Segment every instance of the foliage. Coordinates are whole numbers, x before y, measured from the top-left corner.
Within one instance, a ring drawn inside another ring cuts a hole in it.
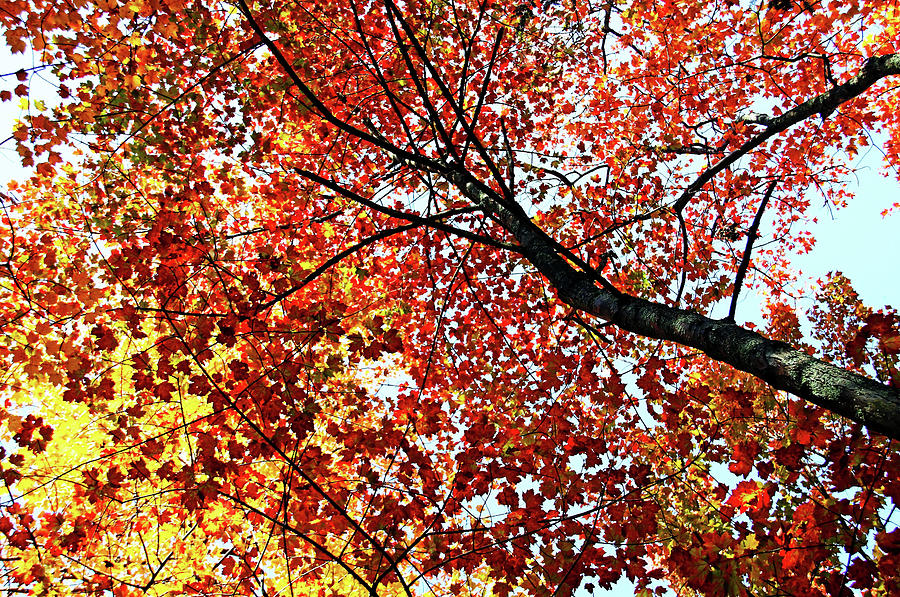
[[[8,594],[310,594],[586,594],[627,576],[645,594],[767,595],[884,595],[900,593],[900,536],[894,510],[900,496],[898,401],[898,313],[866,307],[839,273],[822,283],[808,324],[801,319],[789,256],[814,242],[803,230],[814,189],[834,206],[853,199],[844,188],[856,154],[879,138],[890,165],[899,166],[900,10],[888,0],[756,0],[499,3],[483,0],[196,2],[192,0],[10,0],[0,13],[8,46],[35,55],[37,66],[4,76],[0,100],[19,98],[25,110],[12,135],[33,179],[9,187],[2,216],[0,458],[6,495],[0,505],[0,572]],[[734,323],[740,288],[748,283],[767,298],[763,336]],[[825,369],[823,385],[811,384],[781,356]],[[862,402],[830,402],[828,384],[861,389]]]

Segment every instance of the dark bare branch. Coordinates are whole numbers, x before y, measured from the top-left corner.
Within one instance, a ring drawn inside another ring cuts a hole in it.
[[[747,241],[741,262],[737,271],[728,315],[725,320],[734,323],[735,319],[738,298],[749,265],[752,248],[757,236],[759,227],[768,202],[777,185],[777,181],[772,181],[769,185],[765,193],[752,223],[747,233]]]
[[[859,96],[885,76],[900,74],[900,53],[869,58],[857,74],[846,82],[802,103],[778,117],[771,117],[764,120],[766,129],[744,143],[736,150],[705,171],[690,185],[682,193],[672,206],[673,212],[680,212],[701,189],[718,174],[774,136],[813,116],[830,114],[842,104]]]

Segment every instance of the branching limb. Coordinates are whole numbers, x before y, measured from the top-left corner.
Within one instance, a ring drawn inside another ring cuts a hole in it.
[[[273,55],[278,63],[293,83],[310,103],[311,109],[327,122],[347,134],[364,141],[394,156],[400,160],[414,163],[418,167],[430,172],[440,172],[447,169],[437,161],[401,148],[381,138],[359,128],[337,117],[302,80],[299,75],[277,45],[263,30],[253,15],[245,0],[238,0],[238,7],[251,28]]]
[[[504,250],[519,252],[516,246],[445,224],[441,220],[450,216],[481,211],[478,207],[473,207],[458,208],[441,213],[426,217],[401,211],[381,205],[346,188],[334,181],[302,168],[293,168],[297,173],[309,180],[317,183],[349,199],[377,212],[418,225],[427,226],[440,230],[483,244]]]
[[[289,531],[307,543],[317,551],[327,557],[340,566],[355,580],[372,594],[374,594],[374,586],[372,585],[359,575],[356,570],[344,562],[344,560],[332,552],[323,544],[317,541],[304,532],[250,504],[239,497],[224,491],[220,490],[219,495],[228,499],[246,510],[254,513],[267,520],[274,525]]]
[[[869,58],[857,74],[846,82],[802,103],[778,117],[765,118],[766,129],[750,139],[733,152],[702,173],[692,184],[687,187],[671,207],[672,212],[681,212],[694,196],[710,181],[718,174],[774,136],[817,114],[829,114],[842,104],[860,95],[885,76],[900,74],[900,53]]]
[[[498,50],[502,41],[505,31],[505,27],[501,27],[498,31],[487,67],[482,86],[475,109],[472,116],[466,140],[462,152],[461,161],[464,162],[466,154],[471,142],[477,140],[474,134],[488,89],[497,55]],[[464,115],[459,115],[462,111],[458,109],[458,121],[465,127]],[[511,195],[513,192],[511,184],[509,190]],[[461,109],[463,104],[459,104]]]
[[[436,214],[429,218],[422,218],[422,222],[417,222],[385,230],[370,236],[340,252],[327,260],[297,284],[278,294],[268,301],[259,306],[260,311],[267,309],[300,290],[322,275],[339,262],[367,246],[394,235],[402,233],[423,226],[423,223],[437,223],[440,219],[470,211],[470,208],[462,208]]]
[[[409,41],[417,52],[425,67],[434,79],[435,83],[444,99],[454,112],[461,126],[487,167],[492,177],[503,191],[505,201],[513,201],[512,195],[506,184],[505,180],[498,168],[474,130],[474,124],[470,124],[464,112],[463,107],[457,103],[453,94],[446,84],[437,68],[433,64],[407,21],[393,0],[385,0],[385,5],[388,11],[392,27],[398,22]],[[498,34],[498,40],[492,52],[496,52],[503,35]]]
[[[753,375],[777,389],[786,391],[815,404],[867,426],[872,431],[900,440],[900,391],[859,374],[841,368],[816,358],[783,342],[771,340],[756,332],[726,321],[717,321],[698,313],[628,295],[617,290],[595,285],[596,275],[575,269],[559,252],[547,235],[524,215],[510,211],[495,192],[492,196],[459,176],[455,181],[459,189],[475,203],[498,215],[506,229],[518,240],[524,255],[555,288],[561,300],[570,306],[606,320],[620,328],[646,337],[666,340],[702,351],[711,358]]]

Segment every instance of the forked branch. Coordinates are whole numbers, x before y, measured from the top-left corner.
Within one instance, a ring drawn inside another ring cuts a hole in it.
[[[864,64],[859,73],[844,83],[808,100],[779,116],[765,119],[765,130],[745,142],[736,150],[706,170],[692,183],[686,188],[672,206],[671,210],[679,214],[697,193],[718,174],[774,136],[815,115],[827,116],[844,103],[859,96],[873,85],[886,76],[900,74],[900,54],[890,54],[869,58]]]

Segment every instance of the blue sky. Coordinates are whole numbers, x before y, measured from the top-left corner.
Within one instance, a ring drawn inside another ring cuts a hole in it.
[[[811,280],[833,270],[841,271],[851,279],[856,290],[868,306],[879,308],[889,304],[900,309],[900,209],[884,218],[880,213],[894,203],[900,203],[900,184],[896,178],[887,178],[878,173],[882,166],[880,156],[872,150],[862,159],[858,182],[848,186],[856,195],[846,208],[835,213],[833,218],[825,208],[817,208],[819,222],[811,227],[818,242],[810,254],[798,256],[795,263]]]

